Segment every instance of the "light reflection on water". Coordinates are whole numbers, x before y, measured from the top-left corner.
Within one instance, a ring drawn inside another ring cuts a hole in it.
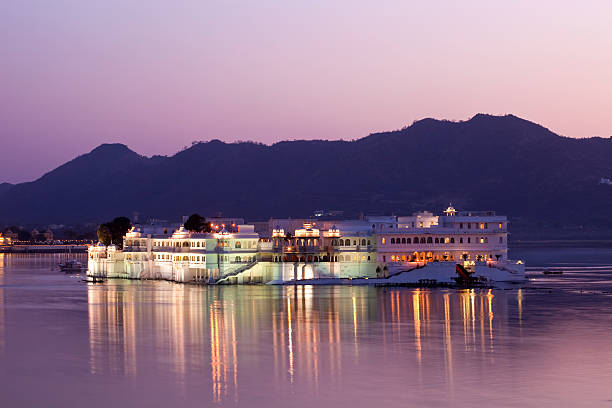
[[[200,406],[211,403],[220,406],[336,406],[340,404],[395,406],[406,404],[472,406],[487,401],[499,406],[603,405],[612,397],[607,385],[612,379],[611,306],[603,290],[595,294],[580,294],[540,277],[522,289],[433,289],[309,286],[249,286],[203,287],[152,281],[110,280],[103,284],[84,284],[76,277],[48,269],[55,260],[29,262],[23,259],[8,260],[0,254],[0,401],[11,402],[6,406],[84,405],[91,407],[161,405]],[[26,392],[36,383],[36,393]]]
[[[457,291],[434,291],[419,289],[392,288],[291,286],[287,287],[237,287],[205,288],[161,282],[134,282],[116,280],[105,285],[91,284],[87,286],[90,354],[90,374],[137,376],[140,370],[139,361],[154,359],[157,366],[167,367],[175,382],[183,387],[193,385],[194,374],[206,386],[212,402],[238,401],[242,374],[262,376],[261,381],[274,384],[273,390],[295,387],[305,388],[317,395],[322,387],[343,383],[347,365],[353,370],[361,364],[361,352],[368,353],[374,347],[384,356],[386,350],[401,356],[411,369],[422,370],[422,365],[439,364],[442,351],[443,377],[449,392],[454,393],[456,353],[478,353],[491,356],[496,346],[496,331],[503,332],[514,318],[520,324],[520,310],[524,294],[520,291],[465,290]]]

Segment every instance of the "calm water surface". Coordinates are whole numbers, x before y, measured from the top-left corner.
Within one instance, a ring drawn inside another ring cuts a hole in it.
[[[200,287],[163,282],[109,281],[103,284],[85,284],[76,276],[50,269],[59,261],[58,256],[0,256],[0,407],[158,407],[247,406],[251,407],[403,406],[512,406],[612,406],[612,249],[529,249],[512,254],[527,259],[532,281],[523,287],[491,290],[459,290],[355,287],[280,287],[252,286]],[[541,272],[544,267],[564,268],[563,276],[545,276]]]

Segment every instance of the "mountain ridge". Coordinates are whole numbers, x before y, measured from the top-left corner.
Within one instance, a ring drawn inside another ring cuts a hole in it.
[[[97,222],[119,215],[129,215],[136,211],[144,218],[176,219],[192,212],[207,214],[223,213],[261,220],[274,216],[307,216],[322,208],[343,209],[346,216],[357,216],[361,213],[391,213],[406,214],[419,210],[439,210],[451,201],[461,208],[495,210],[526,226],[553,227],[595,225],[612,227],[607,215],[612,196],[612,189],[597,183],[603,177],[612,177],[612,139],[598,138],[574,139],[558,135],[543,126],[512,115],[499,116],[478,114],[465,121],[449,121],[426,118],[402,129],[375,133],[353,141],[302,140],[277,142],[270,145],[251,142],[226,143],[215,139],[197,143],[171,156],[143,157],[122,144],[103,144],[47,173],[33,182],[17,184],[0,191],[0,222]]]

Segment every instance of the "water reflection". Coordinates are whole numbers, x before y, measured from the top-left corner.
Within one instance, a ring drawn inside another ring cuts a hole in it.
[[[3,289],[4,281],[5,265],[6,261],[6,257],[4,253],[0,253],[0,357],[4,354],[5,344],[5,336],[6,338],[5,329],[5,324],[4,309],[5,305],[4,296],[4,287]]]
[[[372,350],[384,360],[387,350],[413,363],[419,378],[438,365],[449,392],[454,392],[455,368],[459,364],[457,350],[462,350],[460,359],[466,359],[465,353],[491,354],[494,349],[498,327],[511,325],[508,304],[519,305],[515,312],[520,323],[525,294],[520,291],[465,290],[459,291],[433,291],[418,289],[386,289],[363,287],[342,288],[334,287],[198,287],[160,282],[117,281],[88,287],[90,371],[93,375],[116,374],[131,376],[150,370],[167,370],[175,383],[208,388],[211,402],[239,401],[239,384],[253,382],[253,376],[264,375],[272,388],[299,386],[317,394],[321,386],[328,388],[342,381],[345,366],[356,367],[364,363],[360,351],[363,346],[372,355]]]

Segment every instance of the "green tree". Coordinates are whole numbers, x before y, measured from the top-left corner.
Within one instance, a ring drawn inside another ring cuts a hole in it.
[[[206,219],[200,215],[196,213],[191,215],[184,224],[184,228],[189,231],[200,232],[210,232],[211,230],[210,224],[206,222]]]
[[[111,244],[112,240],[112,234],[110,229],[107,224],[101,224],[98,228],[97,232],[98,240],[103,244],[107,246]]]
[[[97,232],[99,241],[106,245],[115,244],[119,249],[123,249],[123,238],[132,226],[131,221],[126,217],[115,217],[112,221],[100,225]]]
[[[112,236],[112,243],[116,245],[121,249],[123,246],[123,238],[128,231],[129,231],[132,226],[131,221],[126,217],[115,217],[109,226]]]

